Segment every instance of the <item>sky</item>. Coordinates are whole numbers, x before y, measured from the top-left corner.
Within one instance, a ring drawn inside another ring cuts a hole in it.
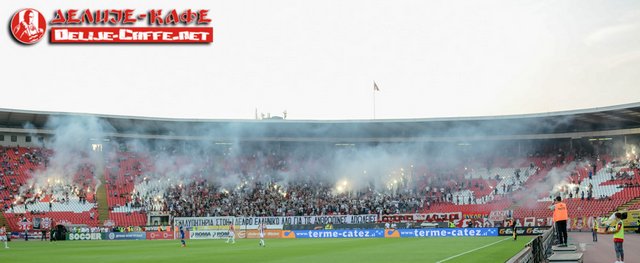
[[[56,9],[116,9],[133,8],[140,12],[152,9],[209,9],[215,42],[204,45],[172,45],[127,44],[73,45],[51,44],[45,39],[34,45],[22,45],[13,40],[8,25],[0,27],[0,58],[3,62],[0,80],[1,108],[43,111],[90,113],[133,116],[202,119],[254,119],[257,112],[281,117],[287,111],[287,120],[338,120],[401,119],[511,115],[585,109],[640,102],[640,1],[542,1],[538,0],[434,1],[327,0],[319,1],[280,0],[261,1],[257,0],[218,1],[26,0],[0,2],[0,20],[8,24],[13,14],[23,8],[33,8],[43,13],[48,22]],[[373,92],[374,80],[380,90]]]

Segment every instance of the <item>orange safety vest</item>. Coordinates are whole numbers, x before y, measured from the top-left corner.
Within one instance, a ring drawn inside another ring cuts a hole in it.
[[[554,222],[556,222],[564,220],[568,220],[568,211],[565,203],[561,202],[557,202],[559,203],[555,204],[555,208],[553,214],[553,218]]]

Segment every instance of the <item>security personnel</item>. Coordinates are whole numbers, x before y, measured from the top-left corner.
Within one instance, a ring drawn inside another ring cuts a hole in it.
[[[451,228],[455,228],[456,227],[454,223],[451,221],[449,223],[449,227]]]
[[[512,230],[513,240],[516,241],[517,239],[517,228],[515,219],[511,219],[510,223],[510,227]]]
[[[556,230],[558,234],[559,246],[566,247],[568,240],[567,228],[568,212],[567,205],[563,202],[561,196],[556,196],[555,200],[553,205],[549,207],[553,212],[553,219],[555,223]]]
[[[597,242],[597,233],[599,230],[599,223],[596,217],[593,217],[593,221],[592,236],[592,240],[593,242]]]
[[[624,224],[622,220],[622,214],[616,211],[615,215],[615,219],[614,223],[610,226],[610,230],[606,232],[613,235],[614,249],[615,249],[617,261],[615,262],[624,262],[624,253],[623,249],[624,233]]]
[[[50,242],[57,241],[55,228],[51,228],[50,231]]]

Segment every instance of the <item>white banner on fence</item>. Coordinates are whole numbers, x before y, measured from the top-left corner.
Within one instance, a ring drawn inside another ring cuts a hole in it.
[[[320,216],[297,216],[275,217],[178,217],[174,219],[174,225],[182,225],[186,227],[203,226],[218,226],[229,225],[232,221],[236,226],[249,225],[257,225],[263,223],[267,225],[294,225],[317,224],[326,224],[330,222],[334,224],[353,224],[376,223],[378,219],[378,215],[374,214],[368,214],[364,215],[342,215]]]
[[[489,219],[492,221],[502,221],[508,218],[512,215],[513,211],[511,210],[496,210],[490,212]]]

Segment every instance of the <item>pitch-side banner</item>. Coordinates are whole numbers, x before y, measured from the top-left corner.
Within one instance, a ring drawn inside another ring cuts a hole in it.
[[[408,229],[388,230],[391,231],[397,231],[400,237],[457,237],[480,236],[498,236],[498,228],[434,228],[432,229]],[[393,233],[385,233],[390,237],[395,236]]]
[[[108,240],[145,240],[146,238],[146,233],[144,232],[111,232],[107,233],[103,233],[103,239]]]
[[[384,238],[384,229],[358,229],[356,230],[295,230],[291,231],[295,237],[296,238]],[[289,232],[288,235],[292,235]]]
[[[152,232],[146,232],[146,239],[149,240],[163,240],[174,239],[174,232],[160,231],[156,231]],[[176,238],[180,239],[179,235],[176,235]]]
[[[189,234],[189,239],[223,239],[228,237],[229,235],[229,231],[227,230],[206,230],[204,231],[190,231]]]
[[[320,216],[298,216],[276,217],[180,217],[174,219],[174,225],[182,225],[186,227],[203,226],[217,226],[228,225],[233,222],[236,226],[265,224],[268,225],[284,225],[325,224],[329,223],[336,224],[351,224],[374,223],[378,221],[378,214],[367,214],[365,215],[342,215]]]
[[[103,240],[102,235],[102,233],[68,233],[67,236],[67,240]]]
[[[545,231],[549,229],[549,227],[516,227],[517,234],[520,235],[542,235]],[[513,230],[510,228],[504,227],[500,227],[502,228],[498,228],[499,230],[499,234],[497,235],[504,236],[510,236],[513,234]]]
[[[236,237],[239,238],[243,238],[256,239],[260,238],[260,235],[258,230],[239,230],[241,231],[236,231]],[[268,230],[264,230],[264,237],[269,239],[274,238],[280,238],[281,236],[281,230],[274,230],[266,229]]]

